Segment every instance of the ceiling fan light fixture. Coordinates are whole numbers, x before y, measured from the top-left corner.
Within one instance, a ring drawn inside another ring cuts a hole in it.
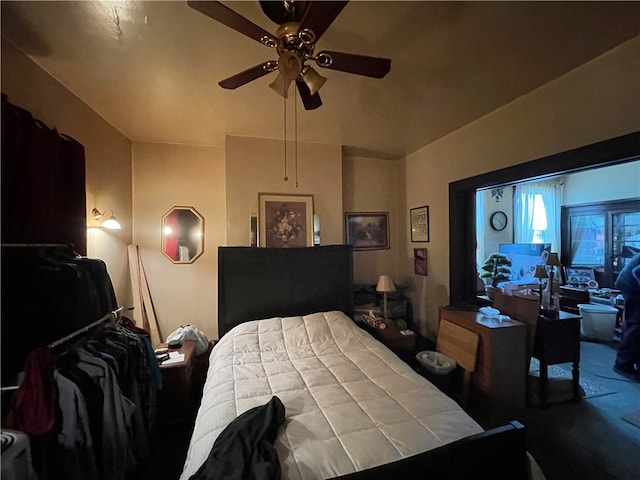
[[[305,83],[309,88],[311,95],[315,95],[325,83],[327,79],[319,74],[316,70],[309,66],[305,66],[301,74],[301,76]]]
[[[321,106],[322,102],[318,91],[327,80],[304,63],[308,61],[315,61],[319,67],[375,78],[383,78],[390,70],[391,59],[366,56],[333,51],[325,51],[315,55],[316,44],[348,3],[348,0],[338,0],[317,2],[301,0],[260,0],[259,4],[264,14],[279,26],[274,35],[233,10],[219,1],[202,1],[188,0],[188,5],[195,10],[263,45],[276,49],[279,57],[277,62],[271,61],[264,62],[223,80],[217,83],[224,89],[235,89],[261,77],[274,70],[278,69],[278,78],[268,86],[282,97],[288,98],[288,91],[292,81],[296,81],[295,88],[300,94],[305,110],[312,110]]]
[[[288,98],[288,92],[289,86],[292,80],[287,78],[280,72],[279,72],[276,78],[269,86],[273,91],[285,98]]]
[[[282,75],[288,79],[293,80],[297,78],[300,74],[303,68],[303,64],[302,59],[295,53],[287,51],[281,53],[278,62],[278,68]]]

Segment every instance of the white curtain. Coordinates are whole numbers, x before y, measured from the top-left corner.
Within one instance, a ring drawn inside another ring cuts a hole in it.
[[[485,233],[485,203],[484,199],[486,191],[480,190],[476,192],[476,265],[482,265],[485,259],[485,239],[484,241]]]
[[[561,242],[561,210],[563,191],[563,183],[557,180],[549,181],[532,182],[516,185],[514,204],[515,243],[551,243],[551,251],[559,253]]]

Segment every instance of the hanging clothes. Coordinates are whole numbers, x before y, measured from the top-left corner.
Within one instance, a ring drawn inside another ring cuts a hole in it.
[[[107,328],[100,325],[87,334],[66,343],[54,342],[55,351],[45,347],[34,350],[28,357],[24,380],[14,396],[10,410],[3,427],[29,432],[37,441],[33,447],[34,466],[41,480],[93,479],[108,480],[124,480],[128,472],[150,456],[149,437],[155,424],[155,399],[159,384],[151,373],[160,370],[154,354],[152,359],[148,351],[153,352],[148,333],[132,324],[128,328],[118,324]]]
[[[59,404],[61,421],[57,431],[57,437],[52,448],[53,454],[49,455],[50,460],[49,469],[63,478],[70,480],[76,480],[95,479],[99,478],[90,426],[89,416],[84,397],[77,385],[56,371],[54,376],[59,392]]]
[[[127,470],[137,465],[133,453],[130,434],[132,427],[132,418],[135,408],[135,404],[123,396],[111,368],[104,361],[93,356],[78,347],[77,352],[79,359],[78,366],[92,377],[102,389],[104,394],[102,434],[103,449],[102,453],[103,459],[102,470],[105,480],[115,480],[124,478]]]
[[[12,398],[10,407],[2,426],[10,429],[23,431],[33,439],[37,439],[46,435],[52,431],[56,420],[56,409],[58,402],[58,390],[54,380],[54,372],[55,360],[50,350],[45,347],[34,350],[27,358],[25,369],[25,376],[18,389]]]

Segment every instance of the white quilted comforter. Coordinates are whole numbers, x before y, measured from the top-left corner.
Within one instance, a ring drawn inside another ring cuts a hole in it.
[[[455,403],[342,313],[334,311],[300,317],[276,318],[248,322],[235,327],[218,342],[211,353],[209,370],[200,407],[181,479],[187,480],[206,459],[217,436],[238,415],[253,407],[267,403],[276,394],[286,407],[286,421],[275,443],[285,479],[307,479],[328,478],[376,466],[416,454],[482,431],[481,427]]]

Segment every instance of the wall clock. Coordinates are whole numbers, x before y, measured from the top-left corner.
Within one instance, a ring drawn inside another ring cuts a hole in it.
[[[507,225],[508,221],[506,213],[502,211],[498,211],[493,213],[490,217],[490,224],[493,229],[497,231],[501,231],[505,229]]]

